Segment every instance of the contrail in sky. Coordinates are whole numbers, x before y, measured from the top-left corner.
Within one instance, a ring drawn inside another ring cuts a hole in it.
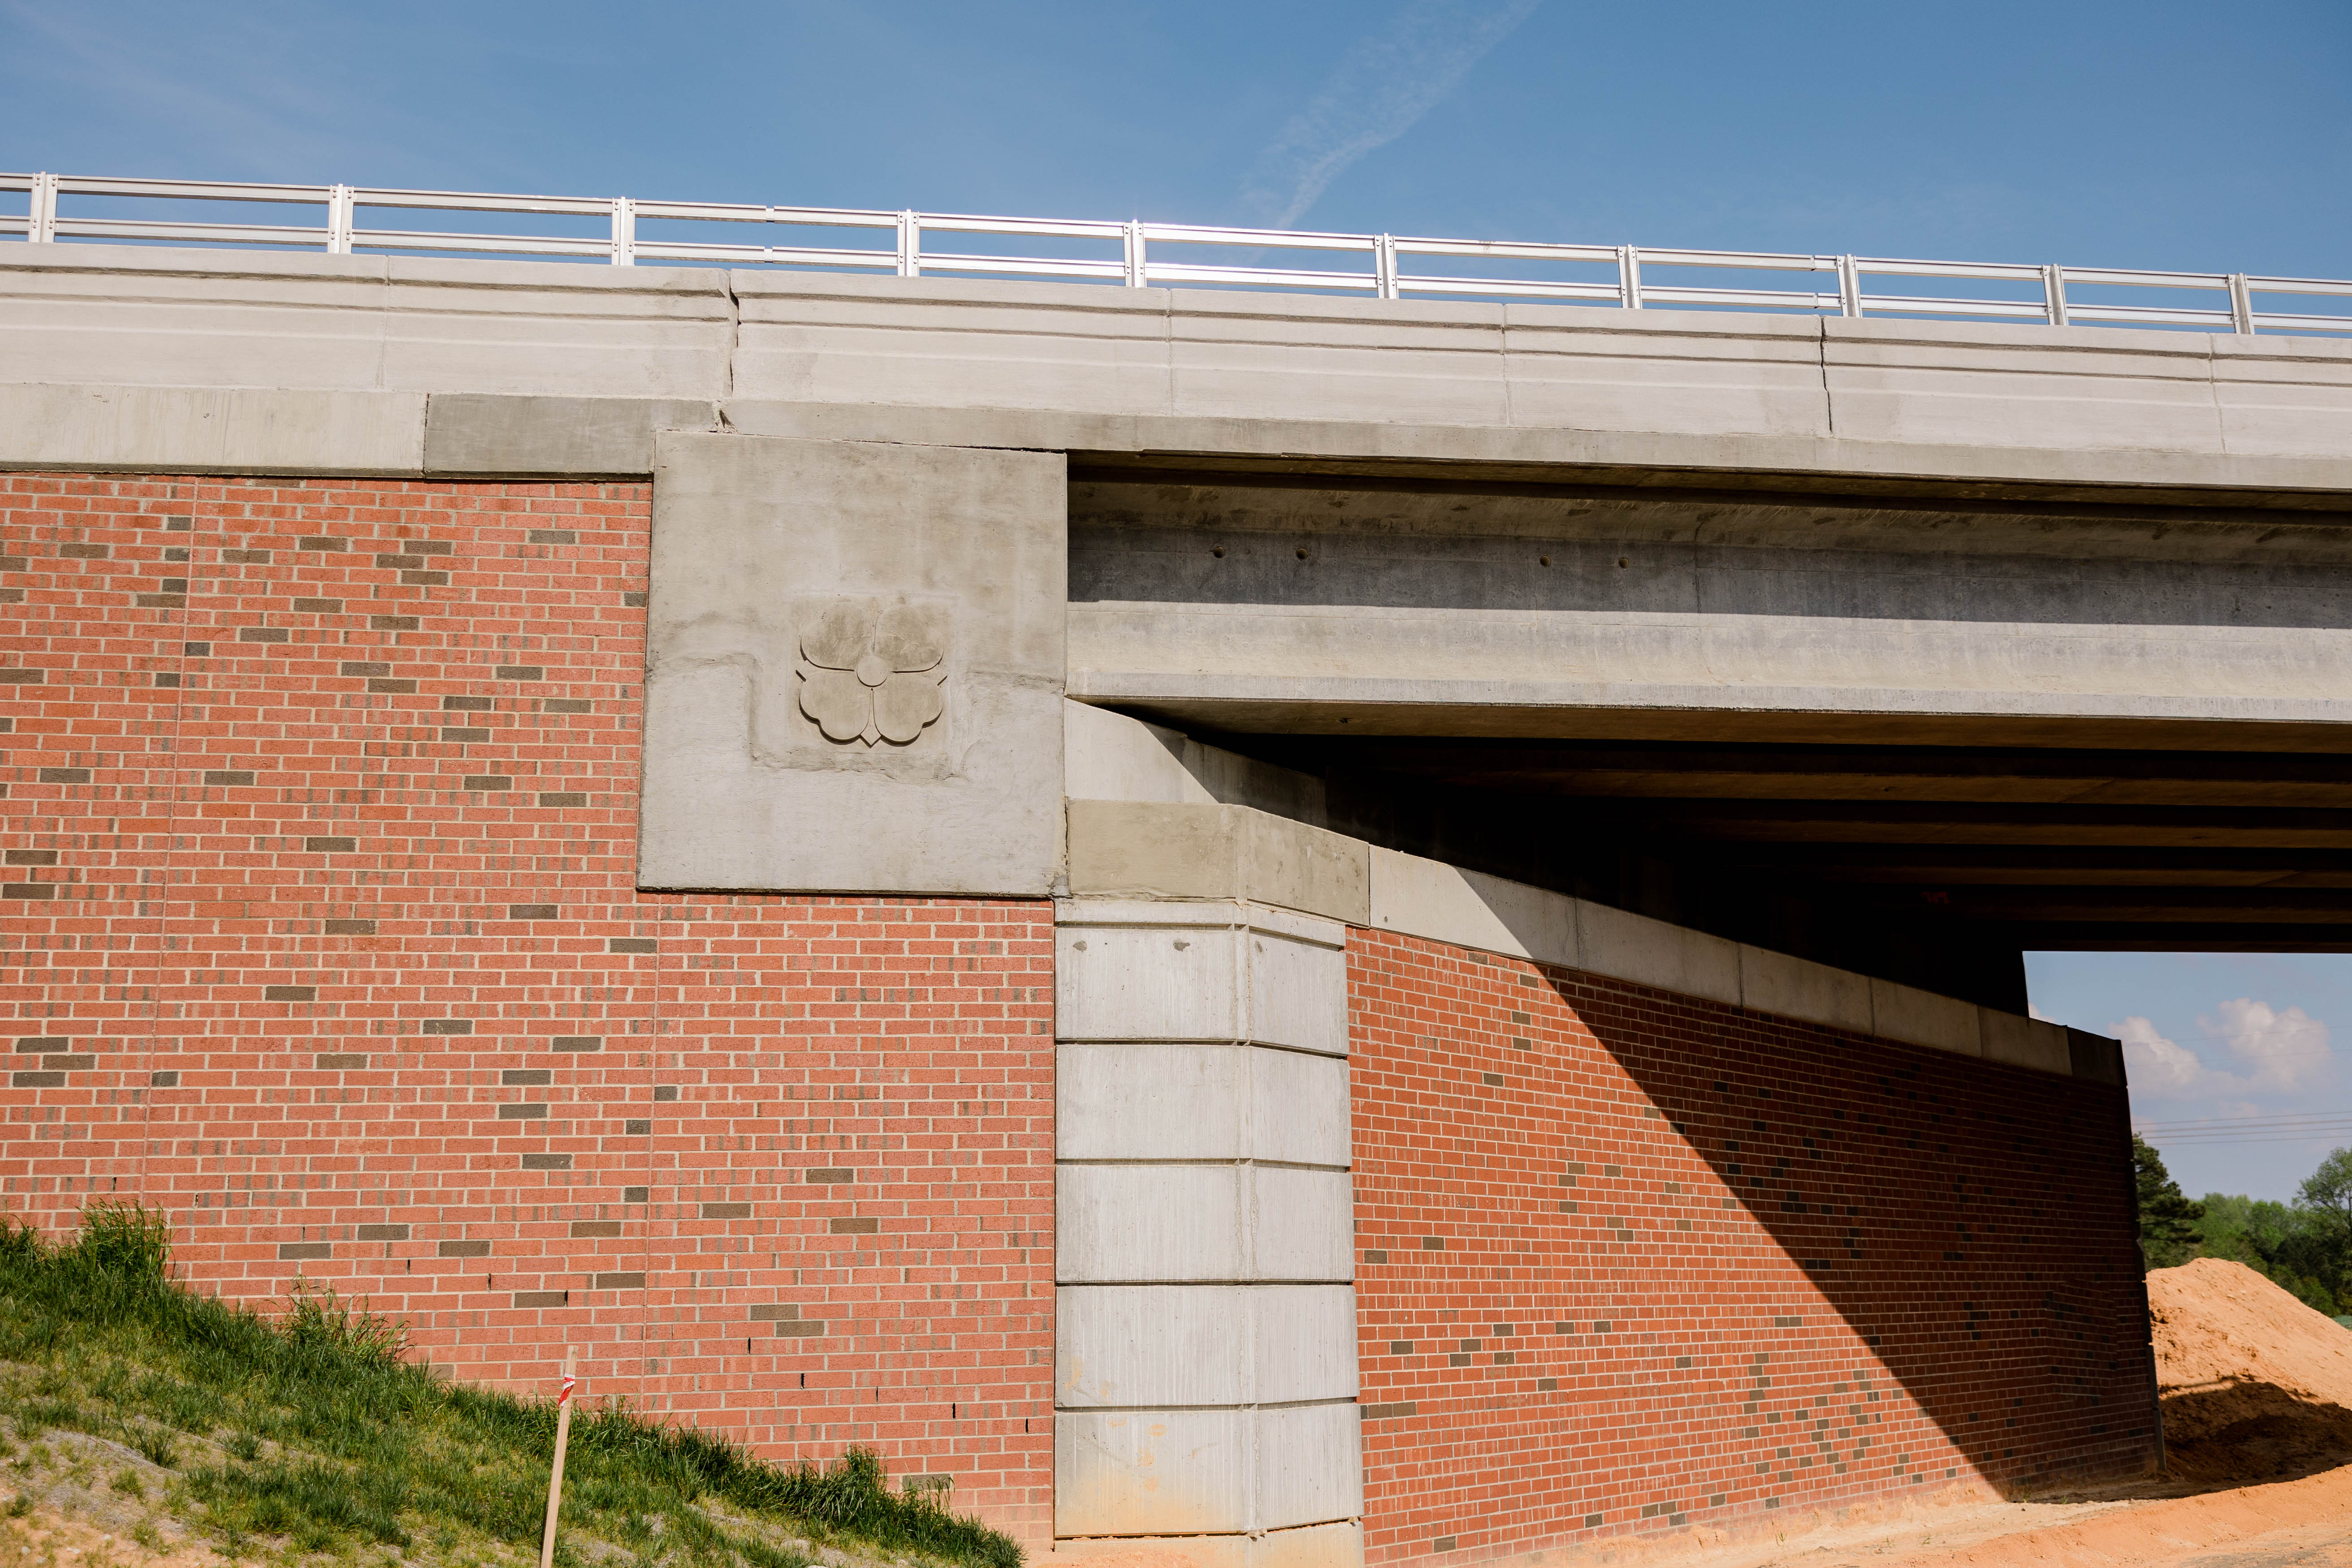
[[[1312,206],[1330,182],[1358,159],[1397,138],[1454,90],[1472,68],[1531,15],[1540,0],[1409,0],[1381,30],[1360,39],[1347,52],[1318,91],[1261,153],[1244,186],[1244,201],[1275,227],[1289,227]]]

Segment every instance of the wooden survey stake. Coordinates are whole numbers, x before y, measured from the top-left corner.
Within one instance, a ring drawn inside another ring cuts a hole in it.
[[[558,1418],[541,1557],[541,1568],[551,1568],[575,1380],[572,1352],[567,1348],[558,1397]]]

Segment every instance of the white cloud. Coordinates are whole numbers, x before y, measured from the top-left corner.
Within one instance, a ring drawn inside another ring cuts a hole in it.
[[[1456,89],[1474,66],[1530,16],[1540,0],[1507,0],[1481,5],[1461,0],[1409,0],[1383,28],[1352,46],[1315,96],[1261,153],[1245,185],[1244,199],[1271,226],[1288,227],[1311,207],[1330,182],[1357,160],[1400,136]]]
[[[2332,1076],[2333,1061],[2327,1026],[2295,1005],[2278,1011],[2266,1003],[2243,997],[2217,1004],[2217,1016],[2200,1016],[2200,1026],[2227,1052],[2236,1071],[2208,1067],[2196,1051],[2163,1035],[2148,1018],[2134,1015],[2108,1026],[2124,1044],[2129,1079],[2135,1091],[2160,1099],[2211,1100],[2231,1096],[2231,1105],[2213,1107],[2224,1115],[2252,1110],[2239,1096],[2308,1089]]]
[[[2259,1089],[2290,1090],[2312,1087],[2330,1075],[2332,1058],[2327,1026],[2294,1005],[2280,1013],[2263,1002],[2242,997],[2217,1005],[2218,1018],[2200,1017],[2200,1028],[2221,1040],[2246,1073],[2249,1087]]]
[[[2123,1042],[2128,1079],[2133,1089],[2160,1098],[2190,1098],[2196,1095],[2202,1081],[2210,1076],[2194,1052],[2160,1034],[2149,1018],[2135,1016],[2109,1026],[2110,1032]]]

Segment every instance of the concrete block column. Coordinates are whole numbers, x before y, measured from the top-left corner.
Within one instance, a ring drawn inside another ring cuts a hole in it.
[[[1144,1537],[1213,1568],[1349,1568],[1360,1563],[1362,1495],[1354,1296],[1344,925],[1240,902],[1080,900],[1057,905],[1057,1306],[1055,1535],[1063,1550],[1132,1546]]]

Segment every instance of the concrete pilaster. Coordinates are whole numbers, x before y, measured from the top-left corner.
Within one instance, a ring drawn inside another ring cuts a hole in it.
[[[1066,1550],[1156,1538],[1205,1564],[1346,1567],[1360,1562],[1361,1473],[1354,1305],[1344,925],[1255,905],[1219,901],[1100,900],[1063,902],[1057,911],[1055,1535]]]

